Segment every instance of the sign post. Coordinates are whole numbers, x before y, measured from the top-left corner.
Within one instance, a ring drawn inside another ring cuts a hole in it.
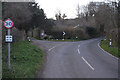
[[[8,69],[10,70],[11,69],[10,62],[10,42],[12,42],[12,36],[10,34],[10,28],[14,27],[13,26],[13,21],[9,19],[8,19],[4,21],[4,27],[8,29],[8,35],[6,37],[5,41],[8,42]]]
[[[64,39],[64,35],[66,34],[63,30],[63,41]]]
[[[8,69],[11,69],[10,64],[10,43],[8,43]],[[10,34],[10,29],[8,29],[8,37]]]
[[[109,45],[111,48],[112,43],[111,38],[110,41]]]

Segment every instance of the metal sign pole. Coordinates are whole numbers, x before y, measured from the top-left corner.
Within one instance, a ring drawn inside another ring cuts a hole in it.
[[[11,69],[10,64],[10,43],[8,43],[8,69],[10,70]],[[8,35],[10,35],[10,29],[8,29]]]
[[[8,19],[4,21],[4,27],[8,29],[8,34],[5,39],[6,42],[8,42],[8,69],[10,70],[11,69],[10,62],[10,42],[12,42],[12,36],[10,34],[10,28],[14,27],[13,26],[13,21],[8,18]]]

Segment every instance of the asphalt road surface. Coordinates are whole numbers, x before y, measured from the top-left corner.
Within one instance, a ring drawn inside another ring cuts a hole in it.
[[[47,57],[46,56],[46,61],[42,70],[42,71],[39,72],[37,77],[44,78],[118,78],[118,59],[115,57],[106,52],[99,47],[100,38],[96,38],[98,39],[93,39],[81,41],[73,42],[61,42],[47,41],[33,40],[35,45],[37,45],[43,49],[46,53]]]

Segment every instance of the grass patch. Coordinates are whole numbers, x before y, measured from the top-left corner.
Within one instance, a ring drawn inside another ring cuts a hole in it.
[[[106,51],[113,55],[117,57],[120,57],[120,54],[117,52],[120,52],[120,50],[117,48],[116,48],[113,46],[110,47],[109,45],[109,41],[107,39],[106,41],[102,40],[101,41],[100,46]]]
[[[2,58],[3,62],[3,66],[2,64],[3,70],[3,74],[2,72],[3,78],[35,78],[35,76],[40,67],[40,65],[41,65],[43,61],[44,55],[41,49],[38,47],[30,44],[30,42],[24,41],[19,41],[21,42],[13,43],[11,45],[11,69],[9,72],[8,67],[8,63],[7,59],[8,61],[7,54],[8,56],[7,48],[3,48]]]

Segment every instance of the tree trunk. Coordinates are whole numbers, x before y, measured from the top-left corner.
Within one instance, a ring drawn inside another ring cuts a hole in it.
[[[22,39],[23,40],[25,40],[25,30],[22,29],[21,31]]]
[[[28,37],[28,30],[25,30],[26,37]]]

